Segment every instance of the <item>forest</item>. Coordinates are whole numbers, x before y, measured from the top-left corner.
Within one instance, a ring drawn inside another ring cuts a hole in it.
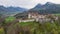
[[[8,17],[6,18],[0,18],[0,34],[60,34],[60,17],[59,19],[59,20],[58,20],[53,23],[49,22],[41,23],[35,21],[31,22],[20,22],[22,23],[18,22],[19,21],[14,18],[16,17]]]

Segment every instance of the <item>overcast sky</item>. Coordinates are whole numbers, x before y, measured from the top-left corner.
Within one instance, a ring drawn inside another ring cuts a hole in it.
[[[0,5],[3,5],[7,7],[8,6],[15,6],[27,8],[31,8],[38,4],[38,3],[45,4],[46,2],[50,2],[58,4],[60,4],[60,0],[0,0]]]

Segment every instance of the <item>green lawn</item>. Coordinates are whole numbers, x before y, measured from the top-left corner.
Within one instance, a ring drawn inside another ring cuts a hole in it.
[[[14,18],[16,17],[9,16],[11,17],[7,17],[5,20],[6,23],[10,22],[16,19]]]
[[[52,15],[60,16],[60,14],[54,14]]]

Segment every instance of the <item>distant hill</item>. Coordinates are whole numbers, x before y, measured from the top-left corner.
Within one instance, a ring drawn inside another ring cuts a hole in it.
[[[56,4],[49,2],[45,3],[47,4],[41,5],[43,4],[38,4],[33,8],[29,10],[26,12],[16,14],[15,17],[18,17],[22,15],[25,15],[30,12],[38,12],[40,14],[56,14],[60,13],[60,4]]]
[[[8,15],[13,15],[19,13],[20,13],[27,10],[26,8],[16,7],[11,7],[13,6],[9,7],[0,6],[0,14],[7,16]]]
[[[38,4],[33,8],[28,11],[32,10],[36,10],[38,13],[43,14],[51,14],[60,13],[60,4],[56,4],[49,2],[47,2],[47,3],[43,5],[39,4]]]

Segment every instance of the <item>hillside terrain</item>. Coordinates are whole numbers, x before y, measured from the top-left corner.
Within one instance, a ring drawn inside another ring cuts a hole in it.
[[[33,8],[23,12],[24,13],[19,13],[14,16],[18,17],[19,15],[23,15],[21,14],[25,15],[30,12],[36,12],[40,14],[60,14],[60,4],[56,4],[49,2],[47,2],[47,3],[43,5],[39,3],[40,4],[38,4],[34,7]]]
[[[60,4],[56,4],[49,2],[47,2],[47,3],[43,5],[42,4],[38,4],[33,8],[29,10],[35,10],[41,14],[53,14],[60,13]]]
[[[9,7],[0,6],[0,15],[10,16],[11,15],[16,15],[14,14],[20,13],[27,10],[26,8],[16,7],[11,6]]]
[[[15,7],[11,6],[10,7],[0,6],[0,34],[60,34],[60,4],[56,4],[49,2],[47,2],[47,3],[43,5],[39,3],[40,4],[38,4],[34,7],[31,9],[23,8],[19,7]],[[35,19],[33,20],[29,21],[31,20],[29,19]],[[23,21],[26,20],[28,21]],[[6,16],[7,16],[7,17],[6,18]]]

